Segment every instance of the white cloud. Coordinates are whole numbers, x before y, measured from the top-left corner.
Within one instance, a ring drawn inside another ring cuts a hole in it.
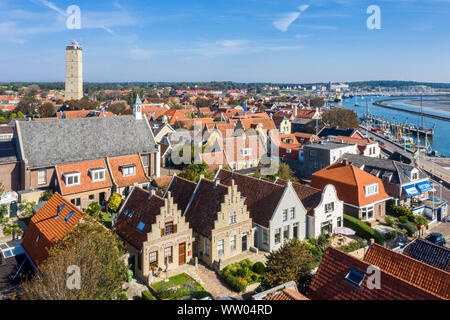
[[[286,32],[291,24],[300,16],[300,12],[291,12],[283,14],[282,13],[281,17],[273,22],[273,26],[281,31]]]
[[[273,26],[283,32],[286,32],[291,24],[296,20],[298,19],[302,12],[309,8],[309,5],[305,4],[306,5],[301,5],[296,8],[300,11],[295,12],[291,12],[282,14],[277,20],[273,21]]]
[[[304,5],[302,5],[297,8],[302,12],[309,8],[311,6],[306,4]]]
[[[228,48],[240,46],[245,44],[249,41],[243,40],[235,39],[237,40],[225,40],[217,41],[216,43],[224,47],[226,47]]]

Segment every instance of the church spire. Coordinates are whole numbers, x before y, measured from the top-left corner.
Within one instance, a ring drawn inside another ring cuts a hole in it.
[[[136,94],[135,101],[134,99],[133,106],[133,113],[136,120],[138,120],[142,119],[142,107],[143,105],[139,96],[139,94]]]

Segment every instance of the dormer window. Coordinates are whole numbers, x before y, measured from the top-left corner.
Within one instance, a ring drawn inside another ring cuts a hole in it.
[[[63,175],[66,186],[75,186],[80,184],[80,179],[81,173],[76,171],[72,172],[64,173]]]
[[[365,196],[367,197],[372,196],[378,194],[378,183],[376,183],[369,185],[365,186]]]
[[[131,164],[127,165],[121,166],[122,175],[125,177],[130,176],[134,176],[136,173],[136,166],[134,164]]]
[[[413,168],[410,172],[410,178],[412,181],[417,180],[418,180],[419,176],[419,173],[417,168]]]
[[[105,179],[105,172],[106,172],[105,168],[94,168],[89,170],[91,178],[93,182],[104,181]]]

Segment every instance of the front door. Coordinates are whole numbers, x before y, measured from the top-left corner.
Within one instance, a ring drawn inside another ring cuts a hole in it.
[[[186,262],[186,243],[180,243],[179,246],[179,265],[185,264]]]
[[[135,272],[135,256],[130,256],[128,259],[128,261],[129,269],[133,271],[134,274]]]
[[[255,228],[254,235],[254,246],[257,247],[258,247],[258,232]]]
[[[105,202],[105,192],[101,192],[100,194],[99,192],[99,201],[100,205],[103,205]]]
[[[242,252],[248,251],[247,250],[247,235],[243,235],[242,238]]]

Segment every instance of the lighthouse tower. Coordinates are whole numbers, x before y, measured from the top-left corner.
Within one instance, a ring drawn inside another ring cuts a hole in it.
[[[80,100],[83,96],[83,86],[82,63],[82,47],[74,40],[71,45],[66,46],[66,68],[65,91],[65,100]]]

